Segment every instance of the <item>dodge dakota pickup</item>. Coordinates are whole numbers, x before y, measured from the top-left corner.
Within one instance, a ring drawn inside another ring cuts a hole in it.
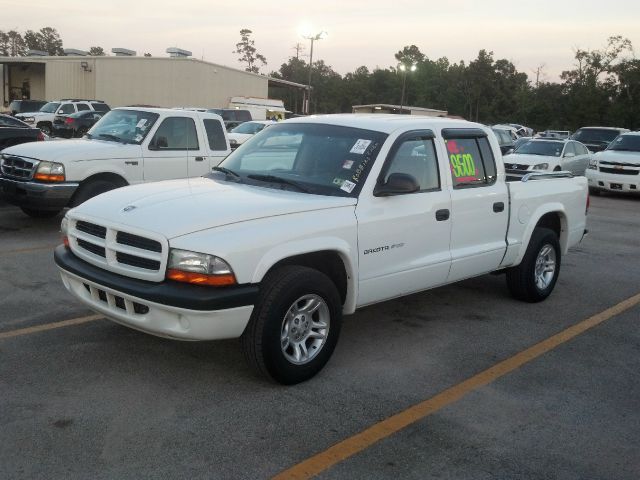
[[[540,302],[550,295],[558,279],[562,256],[584,237],[588,204],[587,179],[566,172],[530,173],[516,180],[506,177],[497,140],[489,128],[466,121],[392,115],[328,115],[289,120],[266,128],[238,148],[206,177],[131,186],[103,194],[68,211],[62,222],[63,242],[53,255],[65,286],[78,300],[115,322],[153,335],[182,340],[207,340],[240,337],[247,359],[257,370],[282,383],[293,384],[310,378],[322,369],[336,347],[343,315],[352,314],[360,307],[492,272],[504,272],[512,296],[527,302]]]
[[[139,183],[201,176],[210,173],[212,167],[218,165],[230,151],[229,145],[221,117],[215,114],[181,110],[145,108],[119,108],[106,113],[91,129],[84,139],[26,144],[4,149],[0,158],[0,196],[6,201],[21,207],[26,214],[35,217],[54,217],[64,208],[78,205],[90,198],[115,188]]]

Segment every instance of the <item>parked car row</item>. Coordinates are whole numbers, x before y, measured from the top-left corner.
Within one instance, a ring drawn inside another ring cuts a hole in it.
[[[67,99],[53,102],[48,102],[37,111],[20,113],[15,117],[32,126],[39,128],[44,133],[48,135],[53,135],[53,130],[54,122],[57,117],[67,117],[75,113],[83,111],[88,111],[104,113],[110,110],[110,107],[104,102],[100,100]]]

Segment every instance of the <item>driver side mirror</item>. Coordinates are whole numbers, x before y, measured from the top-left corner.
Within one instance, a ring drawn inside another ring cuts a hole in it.
[[[568,152],[562,156],[565,158],[570,158],[575,157],[575,153],[571,152]]]
[[[385,183],[378,183],[375,188],[373,194],[377,197],[391,196],[416,192],[420,190],[420,186],[418,183],[416,178],[411,175],[403,173],[391,173]]]

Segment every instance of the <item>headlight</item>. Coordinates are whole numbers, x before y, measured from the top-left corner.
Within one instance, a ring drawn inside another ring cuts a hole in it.
[[[230,266],[221,258],[211,255],[183,250],[177,249],[171,249],[168,264],[166,278],[176,281],[200,285],[219,286],[224,286],[236,284],[235,276]]]
[[[56,162],[41,161],[38,166],[35,174],[33,179],[37,180],[49,182],[61,182],[65,181],[65,174],[64,165]]]
[[[597,170],[598,166],[598,160],[596,159],[590,159],[589,162],[588,168],[590,169]]]
[[[542,163],[540,164],[534,165],[533,170],[547,170],[549,165],[547,164],[549,163]]]

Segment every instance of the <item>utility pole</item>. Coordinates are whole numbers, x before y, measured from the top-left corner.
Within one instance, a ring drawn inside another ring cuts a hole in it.
[[[292,49],[296,51],[296,60],[299,60],[300,53],[305,49],[304,45],[303,45],[299,42],[298,41]]]

